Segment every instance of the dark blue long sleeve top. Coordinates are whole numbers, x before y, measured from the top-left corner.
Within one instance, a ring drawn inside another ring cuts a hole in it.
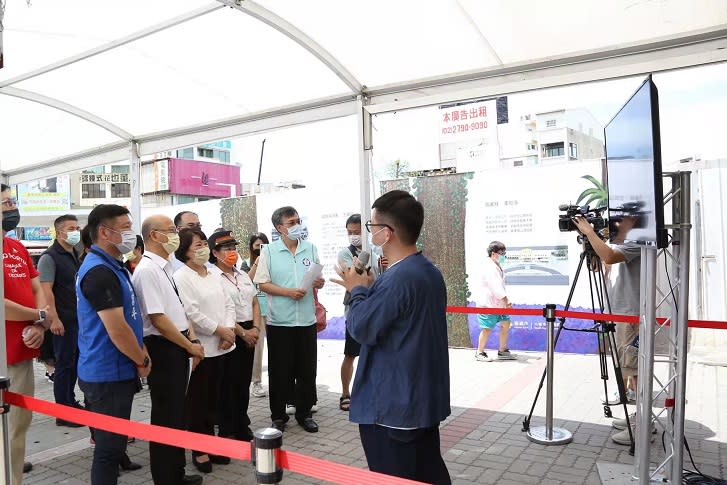
[[[398,262],[378,277],[370,288],[356,287],[351,292],[350,306],[346,324],[352,337],[362,345],[352,393],[350,420],[360,424],[375,424],[399,428],[424,428],[436,426],[451,413],[446,308],[446,287],[440,271],[419,252]]]

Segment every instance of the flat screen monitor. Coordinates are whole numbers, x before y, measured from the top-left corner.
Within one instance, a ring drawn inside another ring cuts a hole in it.
[[[607,125],[604,131],[606,155],[610,238],[613,243],[632,243],[660,248],[666,247],[666,232],[664,226],[662,170],[658,100],[658,93],[650,75],[642,84]]]

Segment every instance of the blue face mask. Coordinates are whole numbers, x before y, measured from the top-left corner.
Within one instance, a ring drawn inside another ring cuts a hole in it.
[[[66,242],[71,245],[74,246],[80,242],[80,231],[69,231],[67,234]]]
[[[307,235],[307,228],[302,224],[297,224],[297,225],[290,227],[288,231],[287,237],[292,240],[301,240],[306,239]]]
[[[504,264],[506,260],[506,256],[504,255],[499,255],[498,260],[499,264],[502,265]]]

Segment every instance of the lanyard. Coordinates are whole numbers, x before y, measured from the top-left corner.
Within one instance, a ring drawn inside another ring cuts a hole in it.
[[[179,294],[178,289],[172,278],[167,273],[164,268],[160,268],[172,286],[174,291],[178,298],[181,304],[183,305]],[[148,259],[154,263],[152,259],[147,255],[142,256]]]

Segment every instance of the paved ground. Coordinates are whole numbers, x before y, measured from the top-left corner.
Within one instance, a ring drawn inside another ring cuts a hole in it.
[[[555,377],[555,424],[573,432],[574,438],[570,445],[549,447],[531,443],[521,430],[523,417],[529,411],[544,364],[542,353],[519,353],[518,361],[485,363],[475,362],[472,350],[451,349],[450,353],[452,416],[442,425],[442,451],[455,484],[494,483],[500,485],[537,483],[572,483],[599,484],[600,480],[596,468],[596,461],[632,463],[627,447],[612,443],[610,420],[604,418],[600,398],[603,390],[596,356],[557,355]],[[702,472],[715,476],[727,477],[727,366],[701,355],[689,361],[686,436],[695,461]],[[356,467],[366,467],[356,428],[338,408],[340,392],[339,368],[343,342],[319,341],[319,410],[315,417],[322,430],[317,434],[308,434],[295,424],[290,425],[284,434],[284,448]],[[87,429],[56,428],[51,417],[35,415],[28,439],[28,459],[34,463],[34,470],[26,475],[26,484],[88,484],[92,450]],[[204,480],[206,484],[255,484],[251,464],[238,462],[218,467]],[[120,484],[150,484],[147,442],[137,442],[128,446],[132,459],[145,465],[140,471],[122,474]],[[250,413],[254,429],[268,426],[267,398],[251,398]],[[132,419],[148,421],[150,401],[147,390],[137,395]],[[50,386],[43,377],[43,368],[36,368],[38,398],[52,399]],[[286,472],[283,484],[315,483],[319,481]],[[542,398],[536,408],[533,425],[543,424],[544,403]],[[652,449],[652,460],[663,457],[659,438]],[[194,471],[188,454],[188,473]],[[622,411],[614,409],[614,415],[623,416]]]

